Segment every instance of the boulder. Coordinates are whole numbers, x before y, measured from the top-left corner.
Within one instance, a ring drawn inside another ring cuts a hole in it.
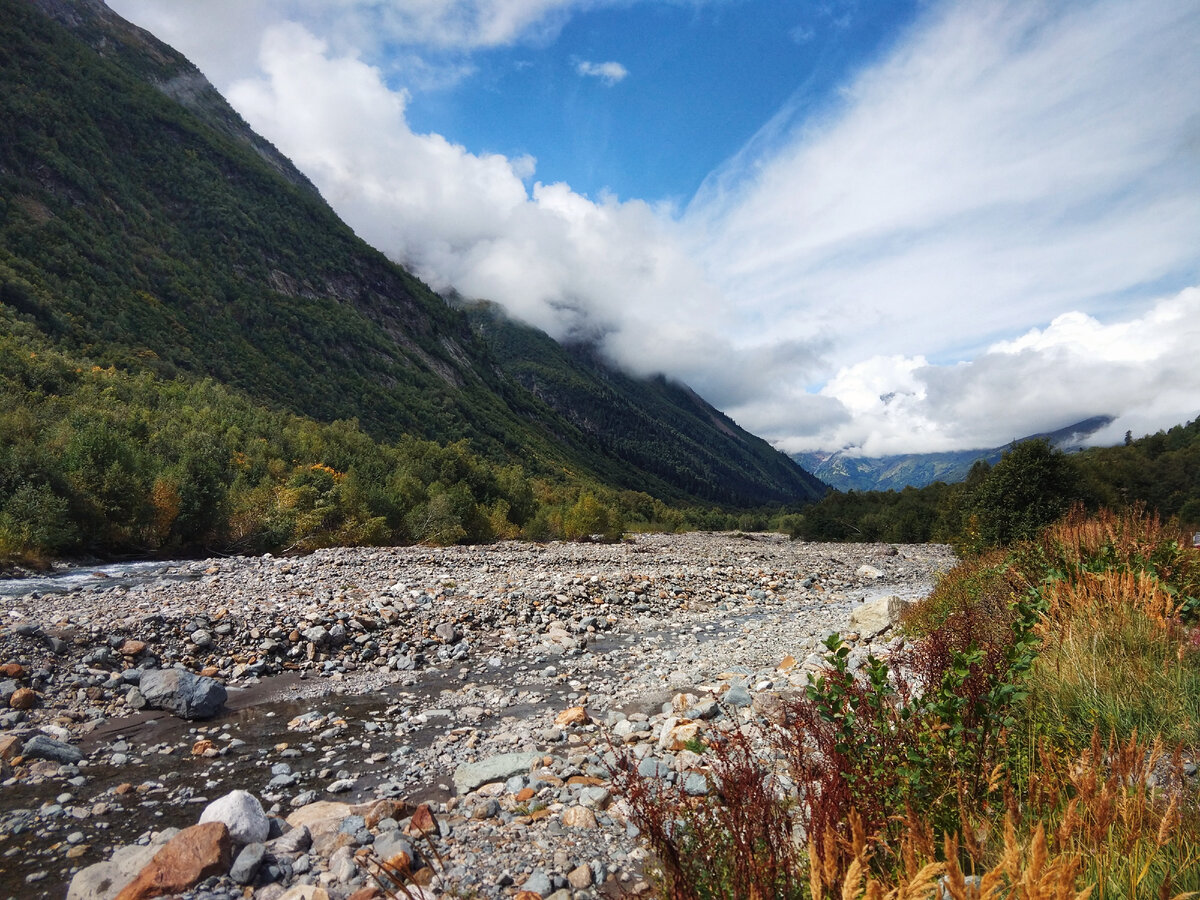
[[[238,845],[266,842],[270,829],[269,820],[259,800],[247,791],[235,790],[208,804],[200,816],[199,823],[221,822],[228,828],[232,842]]]
[[[54,739],[42,734],[35,734],[22,746],[22,755],[27,758],[48,760],[62,764],[71,764],[79,762],[83,757],[82,752],[77,748],[69,744]]]
[[[526,773],[538,761],[545,755],[539,751],[528,751],[496,755],[477,762],[460,765],[453,774],[453,779],[457,793],[462,795],[490,782],[503,781],[513,775]]]
[[[210,822],[193,826],[182,831],[169,841],[139,873],[136,878],[117,895],[116,900],[143,900],[186,891],[203,879],[224,874],[229,870],[232,856],[232,844],[228,830],[222,822]]]
[[[225,688],[212,678],[197,675],[182,669],[147,670],[142,676],[139,687],[140,693],[150,707],[168,711],[179,717],[187,719],[205,719],[213,717],[223,708],[227,695]]]
[[[897,596],[882,596],[856,607],[850,614],[850,629],[866,636],[876,635],[897,624],[908,602]]]
[[[146,865],[150,863],[162,845],[157,842],[146,846],[132,845],[119,848],[114,852],[111,859],[94,864],[79,871],[72,879],[67,891],[66,900],[113,900],[121,889],[128,885]]]

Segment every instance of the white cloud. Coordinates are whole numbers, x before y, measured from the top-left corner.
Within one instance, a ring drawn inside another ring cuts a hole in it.
[[[1071,311],[1095,317],[1097,325],[1147,309],[1156,283],[1188,284],[1200,279],[1200,121],[1196,104],[1200,83],[1200,8],[1189,2],[1047,4],[1015,1],[939,4],[885,59],[850,82],[834,105],[787,128],[777,120],[749,150],[710,178],[684,217],[711,277],[727,296],[736,298],[747,325],[728,332],[735,342],[769,319],[777,340],[828,340],[830,371],[838,371],[822,394],[841,398],[855,419],[837,431],[815,430],[802,418],[763,431],[788,447],[869,445],[873,452],[989,441],[988,416],[1024,434],[1053,414],[1077,418],[1121,405],[1081,396],[1044,408],[1040,386],[1011,381],[1001,410],[986,406],[965,421],[945,419],[949,405],[932,406],[912,391],[921,356],[943,363],[972,358],[994,341]],[[1152,367],[1148,349],[1139,358],[1130,366]],[[1059,355],[1062,367],[1081,363],[1076,356]],[[1194,391],[1200,378],[1184,373]],[[896,394],[886,405],[877,396]]]
[[[383,44],[460,50],[457,65],[469,66],[471,48],[547,39],[588,0],[347,0],[335,6],[310,0],[201,0],[186,4],[112,0],[198,60],[250,123],[288,154],[359,234],[436,285],[495,300],[556,336],[602,334],[606,351],[634,371],[677,375],[749,428],[790,449],[858,447],[869,453],[989,446],[1101,412],[1121,416],[1112,433],[1148,431],[1195,416],[1200,379],[1188,362],[1200,315],[1195,289],[1157,300],[1167,289],[1200,282],[1200,66],[1200,8],[1189,0],[1133,4],[1111,0],[1049,5],[1032,0],[933,3],[887,57],[858,73],[825,108],[785,108],[742,153],[711,177],[683,215],[637,200],[581,197],[566,185],[537,183],[535,160],[473,153],[437,134],[414,134],[405,117],[408,94],[388,88],[395,75],[366,64]],[[580,74],[604,77],[603,64],[580,63]]]
[[[627,77],[629,73],[625,66],[618,62],[612,61],[597,63],[589,61],[579,61],[576,65],[576,71],[581,75],[588,77],[595,77],[609,85],[614,85]]]
[[[842,369],[820,393],[844,406],[854,417],[820,434],[837,442],[826,447],[852,446],[867,455],[1000,446],[1031,433],[1053,430],[1094,415],[1113,415],[1117,420],[1096,437],[1099,443],[1116,443],[1127,429],[1139,435],[1200,416],[1200,376],[1194,356],[1200,343],[1200,288],[1192,287],[1157,301],[1143,314],[1106,324],[1075,311],[1056,317],[1046,328],[1035,328],[1012,340],[997,342],[970,362],[936,366],[919,357],[873,357]],[[811,449],[814,445],[805,440],[791,440],[788,449]]]

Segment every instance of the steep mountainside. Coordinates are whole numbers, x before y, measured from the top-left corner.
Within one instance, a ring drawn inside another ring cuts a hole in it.
[[[503,356],[496,357],[472,330],[468,317],[355,236],[288,160],[252,131],[184,58],[94,0],[0,0],[0,301],[69,355],[163,378],[212,378],[270,406],[326,421],[354,417],[375,437],[391,441],[406,433],[441,441],[469,438],[480,452],[497,459],[519,459],[536,472],[564,472],[617,487],[651,490],[663,499],[748,505],[809,500],[813,488],[785,458],[757,461],[765,446],[684,389],[618,375],[594,360],[575,371],[591,404],[584,415],[559,391],[540,397]]]
[[[901,490],[906,487],[923,487],[935,482],[956,483],[964,480],[975,462],[982,459],[991,464],[998,462],[1008,448],[1007,446],[990,449],[872,457],[850,456],[840,451],[832,453],[815,452],[794,454],[792,458],[827,484],[839,490],[874,491]],[[1055,448],[1068,452],[1079,450],[1085,439],[1113,421],[1110,416],[1096,416],[1054,431],[1021,438],[1017,443],[1037,438],[1047,438]]]
[[[760,504],[786,502],[791,498],[820,499],[827,487],[765,441],[747,433],[688,388],[663,378],[635,379],[606,364],[593,347],[581,344],[562,346],[539,330],[512,321],[495,304],[477,303],[467,307],[472,323],[507,375],[578,430],[596,452],[634,465],[643,480],[639,488],[661,497],[682,490],[711,502],[729,504],[739,497],[751,497]]]

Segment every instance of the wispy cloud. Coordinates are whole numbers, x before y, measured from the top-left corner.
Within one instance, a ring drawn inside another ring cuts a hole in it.
[[[612,61],[600,63],[580,60],[576,65],[576,71],[581,75],[588,77],[594,77],[611,86],[625,79],[629,74],[625,66],[618,62]]]

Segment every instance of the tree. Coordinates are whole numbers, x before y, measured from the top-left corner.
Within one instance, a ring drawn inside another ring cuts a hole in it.
[[[1079,494],[1078,477],[1063,452],[1053,448],[1047,439],[1040,438],[1012,446],[979,484],[974,493],[972,508],[978,520],[980,536],[987,545],[1007,545],[1017,540],[1032,538],[1043,527],[1063,515]]]

